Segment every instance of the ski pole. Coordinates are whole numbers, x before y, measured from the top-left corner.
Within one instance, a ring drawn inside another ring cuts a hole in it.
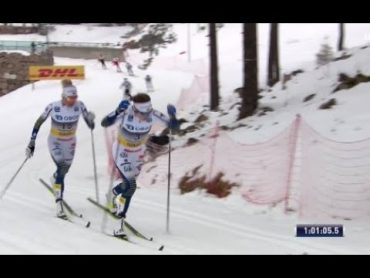
[[[95,186],[96,194],[96,200],[99,204],[99,196],[98,179],[97,174],[96,159],[95,148],[94,139],[93,130],[91,130],[92,150],[93,157],[94,175]]]
[[[171,172],[171,148],[172,132],[170,128],[169,144],[169,148],[168,163],[168,180],[167,197],[167,211],[166,226],[166,230],[168,234],[169,232],[169,227],[170,209],[170,190]]]
[[[0,200],[2,199],[6,192],[9,188],[18,174],[21,170],[25,164],[28,159],[28,157],[26,157],[26,158],[16,172],[8,183],[5,187],[0,194]]]

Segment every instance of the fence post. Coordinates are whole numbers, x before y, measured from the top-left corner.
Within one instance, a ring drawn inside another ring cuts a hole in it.
[[[292,182],[292,178],[294,171],[294,164],[296,156],[297,145],[299,129],[300,129],[301,119],[301,115],[297,113],[295,121],[293,122],[293,126],[290,134],[289,143],[290,146],[289,151],[289,158],[288,175],[286,188],[285,205],[284,211],[287,213],[289,209],[288,204],[289,206],[289,199],[291,191]]]
[[[218,122],[217,120],[216,125],[211,135],[210,134],[210,138],[214,138],[213,143],[211,147],[211,153],[210,166],[209,170],[208,181],[211,182],[213,173],[213,168],[215,159],[215,155],[217,139],[219,135],[219,120]]]

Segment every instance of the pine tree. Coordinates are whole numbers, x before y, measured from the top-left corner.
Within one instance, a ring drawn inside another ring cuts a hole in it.
[[[339,23],[339,34],[338,47],[338,51],[342,51],[344,48],[344,23]]]
[[[270,32],[270,42],[269,51],[268,72],[268,86],[272,86],[280,80],[279,63],[279,58],[278,37],[278,23],[271,23]]]
[[[243,32],[244,70],[243,77],[244,75],[244,80],[243,89],[241,94],[242,100],[242,104],[240,109],[239,118],[240,119],[253,115],[257,108],[258,104],[258,66],[257,43],[257,23],[243,23]]]
[[[326,38],[324,42],[321,46],[319,53],[316,54],[316,61],[319,66],[328,64],[333,58],[333,50],[332,48],[327,41],[327,39]]]
[[[210,86],[211,90],[210,95],[210,109],[215,112],[218,108],[219,104],[219,91],[218,70],[218,64],[217,43],[217,35],[216,24],[214,23],[210,23],[209,25],[210,49]]]

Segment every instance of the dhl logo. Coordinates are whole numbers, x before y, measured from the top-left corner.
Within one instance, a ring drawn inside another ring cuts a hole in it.
[[[29,69],[29,80],[58,80],[66,78],[73,79],[85,79],[84,66],[31,66]]]
[[[39,73],[39,77],[43,78],[46,77],[75,77],[79,76],[79,75],[76,70],[77,69],[58,69],[54,70],[50,69],[39,69],[38,71]]]

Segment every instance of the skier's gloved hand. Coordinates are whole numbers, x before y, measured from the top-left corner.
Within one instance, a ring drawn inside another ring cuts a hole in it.
[[[168,104],[167,107],[167,111],[169,116],[172,117],[176,117],[176,107],[174,105]]]
[[[168,122],[168,127],[172,130],[178,130],[179,128],[179,123],[177,119],[175,118],[177,117],[171,117],[169,123]]]
[[[89,128],[92,130],[95,128],[95,124],[94,122],[95,118],[95,114],[92,112],[88,112],[86,118],[86,122]]]
[[[27,158],[31,158],[33,156],[35,148],[35,140],[33,139],[32,138],[28,145],[26,149],[26,154]]]
[[[126,110],[129,107],[130,103],[128,100],[125,100],[121,101],[121,102],[116,110],[116,113],[119,114]]]

